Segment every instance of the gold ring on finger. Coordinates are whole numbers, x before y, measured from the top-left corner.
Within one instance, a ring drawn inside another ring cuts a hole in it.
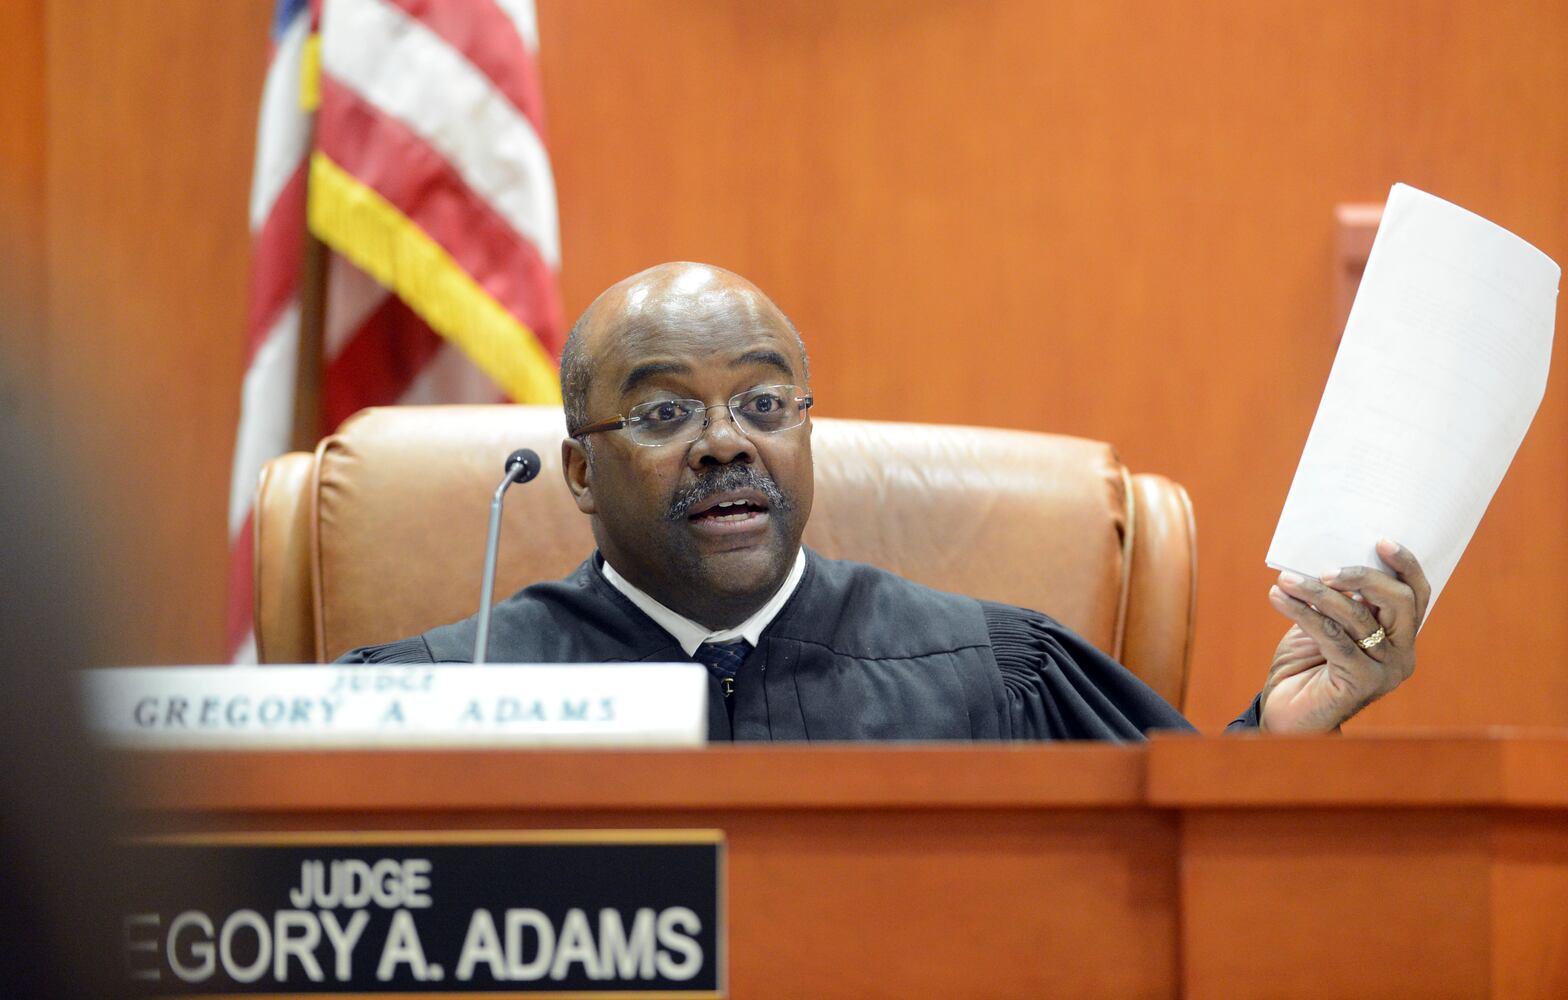
[[[1364,650],[1370,650],[1383,642],[1386,637],[1386,632],[1384,628],[1380,626],[1376,631],[1358,641],[1358,645]]]

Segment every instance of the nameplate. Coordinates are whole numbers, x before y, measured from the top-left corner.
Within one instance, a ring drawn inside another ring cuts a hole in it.
[[[110,743],[136,748],[241,748],[558,745],[575,746],[694,746],[706,741],[708,673],[700,665],[688,664],[355,666],[343,665],[106,668],[84,672],[86,718],[91,729]]]
[[[718,998],[724,992],[722,833],[712,830],[582,831],[204,835],[137,842],[132,848],[134,897],[124,920],[125,969],[133,987],[157,996],[228,993],[393,995],[414,992],[427,996],[499,992],[560,997],[599,993]]]

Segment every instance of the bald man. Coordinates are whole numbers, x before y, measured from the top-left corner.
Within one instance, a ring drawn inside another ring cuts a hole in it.
[[[804,344],[788,318],[756,287],[731,271],[676,262],[635,274],[602,293],[574,325],[562,356],[561,375],[569,437],[561,444],[566,485],[591,523],[597,549],[567,579],[530,586],[495,607],[490,657],[497,662],[701,662],[709,669],[711,740],[1139,739],[1152,728],[1190,728],[1182,716],[1121,666],[1043,613],[931,590],[870,566],[822,558],[800,544],[813,499],[809,372]],[[1282,574],[1268,600],[1291,621],[1259,695],[1232,726],[1301,732],[1329,730],[1409,677],[1414,667],[1413,639],[1430,592],[1417,561],[1398,545],[1381,544],[1387,570],[1347,567],[1328,581]],[[343,662],[390,663],[467,662],[475,642],[474,618],[397,642],[351,651]]]

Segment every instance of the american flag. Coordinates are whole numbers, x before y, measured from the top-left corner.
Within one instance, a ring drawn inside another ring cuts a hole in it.
[[[537,58],[537,23],[530,0],[287,0],[278,0],[272,28],[272,57],[263,91],[250,212],[253,248],[246,370],[230,494],[230,578],[226,636],[231,660],[254,663],[251,507],[261,466],[291,446],[306,225],[327,247],[321,412],[324,431],[365,405],[435,402],[554,401],[560,398],[555,364],[565,333],[558,288],[559,242],[554,184],[545,144]]]

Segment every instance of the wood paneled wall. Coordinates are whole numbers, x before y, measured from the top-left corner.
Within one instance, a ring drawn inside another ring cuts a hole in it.
[[[794,317],[810,344],[824,414],[1037,428],[1112,440],[1133,469],[1166,472],[1192,490],[1201,532],[1199,635],[1188,709],[1200,724],[1221,723],[1254,692],[1282,626],[1267,606],[1263,555],[1333,355],[1333,205],[1378,200],[1400,179],[1457,201],[1528,237],[1561,262],[1568,250],[1568,4],[1414,0],[1177,4],[1140,0],[933,2],[616,3],[539,0],[546,98],[561,206],[567,310],[574,314],[610,281],[664,258],[709,259],[753,277]],[[269,0],[167,2],[155,18],[136,0],[45,2],[47,237],[47,379],[60,413],[75,415],[119,488],[112,527],[133,543],[124,562],[127,660],[198,661],[218,657],[228,454],[237,412],[246,249],[244,217]],[[1368,713],[1362,725],[1568,724],[1565,504],[1568,500],[1568,393],[1555,378],[1529,438],[1422,639],[1422,667],[1409,687]],[[1366,441],[1368,463],[1400,443]]]
[[[51,420],[51,441],[70,461],[66,471],[85,492],[80,509],[61,513],[82,524],[79,536],[113,586],[115,606],[83,605],[83,622],[105,622],[126,662],[211,662],[221,658],[228,480],[238,408],[249,244],[246,220],[254,130],[266,56],[270,3],[255,0],[242,3],[43,0],[30,42],[41,54],[43,123],[31,150],[43,176],[44,220],[26,248],[29,257],[42,253],[45,278],[22,315],[42,316],[45,333],[39,368],[30,384]],[[8,51],[28,45],[28,36],[9,36]]]
[[[28,420],[35,430],[42,425],[33,393],[26,390],[43,378],[46,346],[45,324],[47,273],[45,264],[46,182],[45,150],[47,118],[44,37],[45,0],[18,0],[0,7],[0,38],[8,39],[6,57],[0,65],[0,137],[0,332],[0,420]]]

